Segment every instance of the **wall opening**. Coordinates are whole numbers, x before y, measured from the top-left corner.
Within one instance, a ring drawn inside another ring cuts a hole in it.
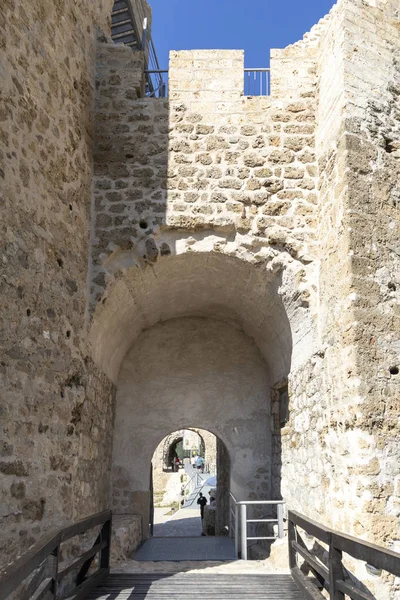
[[[151,460],[152,474],[151,479],[152,485],[150,502],[149,531],[154,537],[192,537],[202,535],[226,535],[228,523],[228,505],[230,478],[230,458],[223,441],[207,430],[196,428],[187,428],[170,433],[158,445]]]

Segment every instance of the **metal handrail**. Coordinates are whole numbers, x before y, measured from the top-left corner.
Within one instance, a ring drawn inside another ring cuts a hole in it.
[[[234,537],[235,545],[235,554],[239,557],[239,528],[240,530],[240,536],[241,558],[247,561],[247,554],[248,541],[267,540],[272,540],[284,538],[283,515],[283,505],[286,503],[282,500],[238,501],[232,493],[230,493],[230,498],[234,503],[235,509],[233,510],[230,502],[230,536]],[[247,529],[248,523],[277,523],[278,527],[278,536],[248,536]],[[247,519],[247,507],[253,505],[265,505],[269,506],[274,505],[277,507],[277,518]],[[232,527],[232,516],[234,519],[234,527]]]
[[[147,27],[147,18],[145,18],[143,22],[142,39],[142,50],[145,55],[145,69],[146,93],[146,97],[166,97],[166,83],[163,78],[163,74],[168,73],[168,70],[161,70],[150,31]]]

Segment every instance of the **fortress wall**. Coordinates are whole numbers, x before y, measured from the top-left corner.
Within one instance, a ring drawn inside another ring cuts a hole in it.
[[[329,523],[340,529],[345,529],[354,521],[356,493],[354,483],[346,478],[347,468],[358,460],[358,455],[350,450],[353,443],[357,447],[359,442],[340,429],[340,417],[353,393],[354,381],[348,374],[349,361],[352,357],[353,341],[349,339],[352,317],[349,311],[349,302],[351,270],[348,258],[348,230],[344,224],[346,195],[346,150],[343,138],[343,123],[344,97],[342,45],[343,41],[343,16],[337,5],[325,20],[323,29],[320,33],[316,55],[317,99],[316,151],[318,162],[318,206],[316,235],[318,246],[317,314],[318,340],[315,354],[308,362],[304,371],[290,376],[290,419],[282,432],[283,494],[291,506],[313,518]]]
[[[85,327],[86,295],[92,166],[92,140],[94,71],[96,27],[109,28],[112,0],[100,0],[93,3],[73,1],[57,3],[39,0],[13,2],[6,0],[2,5],[0,17],[1,61],[0,153],[2,161],[1,180],[2,251],[0,319],[1,349],[0,540],[0,562],[4,563],[22,552],[48,530],[106,506],[111,434],[113,386],[90,359]]]
[[[343,1],[334,8],[318,47],[318,123],[316,131],[316,146],[319,163],[319,222],[317,236],[320,241],[319,302],[318,316],[320,352],[309,363],[309,376],[300,381],[291,376],[292,416],[283,436],[284,496],[295,498],[295,490],[302,501],[294,500],[294,506],[314,517],[318,517],[338,528],[386,545],[398,540],[399,494],[398,417],[399,403],[399,376],[394,374],[399,363],[398,281],[399,273],[398,239],[399,149],[399,27],[397,7],[389,2],[364,3]],[[303,477],[296,477],[293,467],[312,445],[314,455],[299,469]]]
[[[304,75],[296,96],[262,97],[243,97],[243,55],[241,51],[224,51],[171,52],[169,99],[136,99],[125,94],[125,79],[120,90],[111,89],[107,68],[99,75],[104,96],[126,96],[116,112],[97,104],[98,144],[95,156],[94,227],[91,300],[97,324],[110,309],[102,307],[130,267],[147,268],[166,255],[190,252],[215,252],[244,258],[276,274],[285,273],[282,293],[293,321],[293,335],[296,347],[294,361],[301,365],[309,355],[313,337],[309,305],[315,297],[315,266],[312,260],[316,252],[315,228],[317,167],[314,149],[315,101],[315,68],[307,68],[308,80]],[[121,358],[129,346],[129,338],[121,332],[111,359],[104,362],[110,376],[116,381]],[[103,325],[95,325],[97,340],[104,337]],[[119,329],[117,310],[113,312],[114,332]],[[131,292],[123,291],[126,305]],[[283,378],[288,373],[278,372],[276,378]],[[110,55],[122,51],[110,48]],[[130,322],[131,331],[137,326]]]
[[[52,4],[39,0],[5,4],[0,19],[4,42],[0,123],[3,228],[1,402],[1,517],[0,553],[11,560],[48,529],[107,506],[114,396],[121,361],[139,334],[161,319],[188,315],[195,305],[200,315],[240,324],[262,349],[274,395],[274,494],[281,469],[283,494],[289,505],[342,529],[385,543],[398,539],[400,484],[398,437],[399,387],[399,231],[399,20],[397,0],[340,0],[328,16],[297,44],[271,54],[271,97],[243,97],[243,54],[239,51],[189,51],[170,54],[170,99],[143,99],[142,54],[101,41],[97,47],[96,99],[94,95],[95,59],[95,25],[107,31],[112,2]],[[289,373],[290,414],[283,430],[278,398]],[[90,284],[90,310],[94,318],[91,348],[87,338],[87,280]],[[191,277],[190,267],[205,273],[213,256],[208,285]],[[265,274],[265,294],[251,284],[256,272]],[[278,305],[282,299],[290,326],[289,335]],[[182,255],[174,263],[176,271],[168,271],[169,255]],[[194,291],[181,288],[182,274]],[[162,280],[162,289],[149,277],[149,272]],[[226,274],[226,294],[217,283]],[[87,279],[89,233],[92,245]],[[89,193],[93,179],[92,218]]]
[[[296,51],[275,51],[271,78],[277,94],[271,97],[243,97],[243,53],[239,51],[194,51],[170,53],[169,99],[137,99],[127,94],[123,49],[108,48],[108,60],[121,56],[112,62],[113,77],[119,65],[121,78],[111,80],[106,61],[99,73],[99,101],[96,114],[97,136],[95,170],[92,298],[94,313],[93,343],[98,364],[104,364],[113,380],[117,381],[120,361],[143,328],[147,328],[171,312],[168,283],[161,274],[169,254],[198,254],[215,253],[243,258],[282,281],[280,290],[291,324],[294,347],[291,378],[302,383],[292,389],[297,398],[304,394],[304,367],[315,350],[317,300],[316,257],[318,253],[317,228],[317,168],[314,139],[315,121],[316,68],[315,49],[303,44],[297,57]],[[221,280],[210,264],[207,315],[231,320],[231,307],[220,305],[214,288]],[[269,342],[265,357],[271,372],[271,383],[282,383],[289,370],[271,368],[285,341],[283,327],[280,335]],[[190,315],[185,280],[196,290],[198,273],[188,274],[182,260],[181,293],[175,299],[175,315]],[[142,270],[148,280],[153,270],[158,291],[164,294],[164,306],[161,310],[148,282],[136,288],[131,274]],[[280,494],[279,448],[274,455],[274,493]],[[143,510],[143,497],[133,493],[129,510]],[[126,486],[126,472],[120,473],[118,460],[115,480]],[[292,468],[296,471],[304,456],[291,454]],[[145,481],[131,485],[145,495]],[[112,97],[122,98],[117,111],[112,107]],[[298,496],[287,486],[289,502]],[[280,422],[273,440],[279,445]],[[98,350],[106,341],[108,354]],[[259,298],[248,298],[255,308]],[[301,69],[296,86],[292,80]],[[246,313],[246,319],[251,321],[254,316]],[[286,78],[278,76],[285,68]],[[239,287],[236,296],[246,292]],[[171,279],[171,287],[179,285]],[[306,446],[312,451],[310,439]]]
[[[358,2],[344,3],[345,30],[344,61],[344,76],[346,105],[345,120],[348,179],[348,215],[350,258],[352,271],[353,336],[356,352],[354,376],[358,378],[358,401],[352,410],[348,412],[346,422],[361,430],[367,438],[362,464],[350,474],[357,480],[357,493],[364,503],[364,515],[356,525],[356,532],[383,544],[394,543],[398,551],[400,504],[400,450],[398,440],[399,433],[400,385],[400,321],[399,317],[400,283],[400,262],[399,253],[400,219],[399,215],[400,193],[400,18],[398,2]]]

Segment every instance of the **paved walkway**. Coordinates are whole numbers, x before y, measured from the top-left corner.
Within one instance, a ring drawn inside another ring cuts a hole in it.
[[[188,508],[177,511],[172,517],[164,516],[157,514],[157,521],[160,522],[154,524],[153,537],[189,537],[200,536],[202,531],[200,512],[199,508],[193,509]]]
[[[135,561],[185,561],[189,560],[198,561],[214,561],[235,560],[234,546],[232,540],[228,537],[217,537],[213,536],[199,537],[154,537],[147,540],[135,554]]]

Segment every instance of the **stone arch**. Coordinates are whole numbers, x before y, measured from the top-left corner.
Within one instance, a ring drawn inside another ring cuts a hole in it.
[[[201,443],[204,449],[205,449],[209,442],[207,439],[207,445],[204,438],[208,437],[207,434],[215,438],[214,434],[205,430],[190,427],[182,430],[172,432],[160,441],[162,442],[156,447],[161,449],[160,458],[162,457],[162,462],[164,469],[168,469],[170,465],[170,461],[169,458],[172,450],[183,438],[185,431],[191,431],[197,434],[201,440]],[[162,450],[160,447],[162,444]]]
[[[95,313],[92,329],[93,358],[117,385],[117,396],[112,475],[113,509],[118,513],[138,512],[146,524],[149,501],[149,465],[155,447],[160,439],[173,429],[200,427],[210,431],[223,441],[232,459],[230,487],[236,496],[250,498],[270,497],[271,489],[272,447],[271,388],[289,374],[293,360],[305,360],[312,351],[313,335],[309,311],[296,276],[298,265],[287,264],[285,268],[273,268],[270,263],[232,249],[232,255],[217,251],[195,252],[185,246],[164,237],[174,251],[151,264],[143,264],[136,255],[114,256],[108,266],[112,277],[107,290]],[[123,486],[126,499],[120,504],[121,491],[119,485]],[[217,364],[220,372],[214,372]]]
[[[165,438],[163,448],[163,464],[164,468],[168,468],[170,465],[170,460],[171,452],[172,448],[175,448],[178,443],[183,440],[183,435],[182,430],[178,432],[173,432]]]
[[[162,256],[153,264],[143,263],[140,244],[132,251],[117,250],[107,258],[108,283],[105,291],[95,310],[91,330],[91,342],[93,359],[116,384],[123,357],[140,333],[158,322],[181,316],[209,316],[236,324],[252,337],[268,361],[268,365],[276,382],[286,377],[292,367],[310,357],[314,349],[315,330],[308,301],[310,284],[302,264],[280,254],[278,261],[265,258],[265,253],[260,251],[258,260],[254,256],[254,249],[246,251],[235,243],[229,246],[230,234],[211,232],[187,234],[170,231],[159,236],[158,244],[169,248],[169,254]]]
[[[217,485],[218,493],[217,498],[216,527],[217,535],[226,535],[227,531],[226,526],[229,522],[229,505],[230,475],[231,457],[223,441],[209,430],[197,427],[185,427],[168,434],[160,441],[154,451],[152,459],[153,487],[154,499],[160,498],[161,491],[164,494],[168,479],[171,475],[171,471],[162,473],[160,471],[160,465],[165,461],[165,457],[168,453],[169,449],[182,440],[186,431],[191,431],[197,434],[200,438],[207,455],[207,447],[210,446],[209,451],[215,455],[214,469],[209,475],[217,475]]]

